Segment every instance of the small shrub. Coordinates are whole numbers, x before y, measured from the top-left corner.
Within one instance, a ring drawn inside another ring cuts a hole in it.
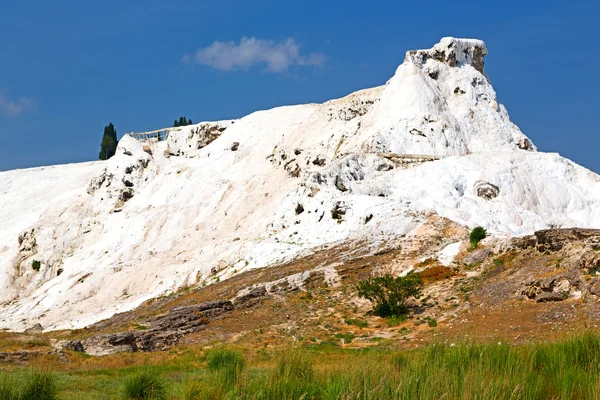
[[[166,385],[160,375],[150,370],[144,370],[126,379],[122,392],[121,399],[134,400],[165,400],[167,397]]]
[[[482,227],[478,226],[471,231],[470,236],[470,242],[473,248],[479,247],[478,246],[479,242],[484,239],[487,235],[487,231]]]
[[[437,322],[434,318],[430,317],[426,317],[425,320],[427,323],[429,327],[435,327],[437,326]]]
[[[27,380],[24,386],[20,398],[30,400],[54,400],[58,399],[58,389],[55,375],[46,371],[34,371],[32,375]]]
[[[33,260],[32,263],[32,269],[36,271],[39,271],[41,268],[41,262],[37,260]]]
[[[358,295],[369,300],[374,303],[373,313],[382,317],[388,317],[405,315],[408,311],[406,304],[407,299],[412,296],[417,298],[423,283],[420,275],[415,273],[410,273],[403,277],[394,277],[388,274],[382,277],[378,277],[372,278],[362,281],[357,285]]]

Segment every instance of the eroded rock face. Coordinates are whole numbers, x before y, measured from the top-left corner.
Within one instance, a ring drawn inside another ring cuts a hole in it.
[[[431,58],[441,62],[447,64],[451,67],[455,67],[460,65],[469,64],[483,75],[484,71],[484,59],[488,52],[484,42],[473,39],[470,40],[447,37],[443,39],[431,49],[409,51],[407,55],[411,57],[417,64],[424,64],[427,60]]]
[[[533,151],[535,148],[532,143],[528,138],[522,138],[516,142],[517,147],[520,149],[529,151]]]
[[[599,277],[595,277],[590,283],[588,287],[589,292],[594,295],[600,297],[600,281]]]
[[[18,238],[19,248],[19,252],[17,260],[17,265],[20,266],[23,261],[33,256],[38,253],[38,248],[36,239],[35,234],[35,229],[32,229],[21,234]]]
[[[578,243],[582,246],[594,248],[600,248],[600,229],[567,228],[565,229],[550,229],[537,231],[532,235],[522,237],[518,237],[511,240],[511,246],[520,249],[535,248],[541,252],[555,252],[561,250],[567,245],[574,243]],[[582,258],[581,266],[587,269],[598,266],[598,260],[600,255],[597,255],[593,252],[586,252]]]
[[[539,251],[557,251],[562,249],[566,245],[573,242],[587,243],[592,246],[596,246],[600,241],[600,230],[594,229],[582,229],[575,228],[571,229],[551,229],[538,231],[534,234],[537,240],[537,246]]]
[[[559,275],[546,278],[540,281],[531,282],[526,284],[520,294],[526,298],[538,302],[544,302],[561,301],[567,299],[571,293],[572,289],[577,288],[584,284],[577,272],[566,275]]]
[[[11,363],[23,363],[28,361],[41,353],[30,351],[18,351],[16,352],[0,352],[0,364]]]
[[[83,341],[69,341],[61,344],[63,349],[84,352],[91,355],[107,355],[122,352],[150,351],[163,350],[176,344],[183,335],[195,332],[205,328],[211,321],[226,315],[233,310],[233,304],[229,301],[210,301],[191,306],[177,307],[163,314],[141,323],[148,329],[134,332],[123,332],[114,334],[100,335],[93,336]]]
[[[236,121],[219,121],[215,122],[208,122],[193,126],[185,127],[171,131],[167,139],[168,151],[169,156],[180,156],[192,158],[198,156],[198,150],[202,149],[210,144],[221,136],[227,128],[231,126]]]
[[[592,250],[586,252],[581,256],[580,261],[580,267],[585,270],[590,274],[597,273],[600,269],[600,251]]]
[[[491,183],[482,181],[477,181],[474,185],[474,190],[478,197],[480,197],[486,200],[490,200],[497,197],[500,191],[499,187]]]
[[[118,211],[123,207],[126,202],[133,198],[140,187],[147,183],[149,177],[155,176],[156,171],[154,168],[152,155],[144,150],[144,144],[130,136],[126,135],[119,142],[115,156],[108,160],[105,170],[99,175],[91,180],[87,189],[87,193],[93,196],[98,197],[105,203],[107,208],[112,208]]]
[[[325,286],[336,286],[339,280],[339,276],[334,267],[325,267],[299,273],[274,281],[252,285],[239,290],[235,297],[231,300],[235,307],[242,308],[249,307],[257,303],[264,297],[306,289]]]
[[[117,333],[119,334],[98,335],[85,340],[83,346],[86,353],[91,355],[100,356],[114,354],[121,352],[133,352],[138,350],[136,342],[136,335],[133,333]]]

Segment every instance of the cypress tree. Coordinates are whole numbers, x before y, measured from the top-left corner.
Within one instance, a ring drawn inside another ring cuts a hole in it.
[[[101,144],[101,149],[99,155],[99,160],[106,160],[113,156],[116,152],[117,145],[118,141],[116,129],[112,123],[108,123],[110,124],[104,128],[104,132]]]
[[[174,127],[181,127],[193,124],[191,119],[188,120],[185,116],[182,116],[178,119],[180,120],[174,120],[173,128]]]

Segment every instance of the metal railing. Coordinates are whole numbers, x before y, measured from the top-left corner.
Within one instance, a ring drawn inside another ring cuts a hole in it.
[[[158,141],[163,141],[167,139],[171,131],[177,131],[181,129],[180,127],[173,127],[169,128],[165,128],[152,131],[145,132],[129,133],[126,134],[138,140],[143,141],[147,141],[151,139],[155,139]]]

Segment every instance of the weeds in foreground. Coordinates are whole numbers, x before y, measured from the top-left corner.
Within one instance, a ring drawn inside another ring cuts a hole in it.
[[[58,388],[56,375],[44,370],[34,370],[26,374],[10,374],[0,372],[0,400],[54,400],[58,399]]]
[[[165,381],[161,378],[159,374],[149,369],[147,370],[143,370],[128,378],[125,382],[122,393],[122,399],[131,400],[165,400],[167,397],[167,390]]]
[[[206,367],[190,367],[188,363],[153,367],[153,372],[127,369],[99,371],[92,373],[64,373],[57,375],[41,373],[36,377],[25,370],[16,370],[10,374],[0,372],[0,400],[57,399],[56,383],[77,382],[76,389],[63,387],[60,399],[85,399],[112,398],[106,388],[108,383],[126,388],[121,398],[130,399],[294,400],[329,399],[353,400],[376,399],[446,399],[450,400],[469,399],[519,400],[550,399],[600,399],[600,335],[587,333],[562,342],[524,345],[459,343],[455,344],[436,343],[417,350],[405,351],[393,351],[378,349],[357,351],[332,347],[304,348],[290,348],[277,352],[270,358],[249,357],[248,362],[240,351],[225,349],[211,350],[206,357]],[[33,395],[29,387],[45,388],[46,397]],[[93,386],[104,379],[104,385]]]
[[[240,351],[225,349],[217,349],[208,353],[207,360],[207,368],[211,371],[219,372],[219,377],[222,378],[220,384],[225,387],[230,387],[237,382],[245,366],[245,360],[243,355]]]

